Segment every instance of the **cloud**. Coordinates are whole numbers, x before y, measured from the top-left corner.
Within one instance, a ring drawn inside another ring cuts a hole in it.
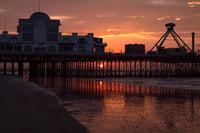
[[[134,19],[141,18],[145,18],[145,16],[125,16],[128,18]]]
[[[156,19],[159,21],[161,21],[166,19],[166,17],[160,17]]]
[[[180,2],[179,1],[169,0],[151,0],[150,3],[150,4],[158,6],[181,6],[184,4]]]
[[[110,29],[105,30],[108,32],[112,31],[111,27]]]
[[[150,3],[154,5],[166,5],[166,1],[162,0],[152,0]]]
[[[117,34],[102,35],[99,37],[104,38],[113,38],[124,37],[127,38],[125,37],[130,38],[141,39],[145,40],[152,39],[156,39],[160,38],[155,35],[160,34],[160,32],[134,32],[136,33],[131,33]]]
[[[172,18],[176,20],[177,21],[179,21],[183,19],[181,17],[177,17],[176,15],[176,17],[166,16],[164,17],[160,17],[156,19],[159,21],[165,20],[171,18],[172,20]]]
[[[109,28],[105,30],[108,32],[115,31],[113,32],[117,31],[120,32],[118,31],[123,31],[123,30],[115,28]]]
[[[83,20],[79,20],[74,23],[77,24],[81,25],[86,23],[88,22]]]
[[[200,16],[200,13],[197,13],[193,16]]]
[[[138,16],[125,16],[128,18],[134,19],[138,18]]]
[[[96,17],[99,18],[103,18],[114,17],[118,15],[115,13],[111,13],[109,14],[97,14]]]
[[[191,5],[200,5],[200,2],[194,1],[193,2],[189,2],[186,4]]]
[[[9,34],[13,34],[14,35],[19,34],[15,31],[9,31]]]
[[[174,20],[179,21],[183,19],[179,17],[178,17]]]
[[[195,7],[196,5],[200,5],[200,2],[196,1],[195,1],[186,2],[188,3],[186,4],[190,6],[188,7]]]
[[[159,17],[161,18],[158,18],[156,19],[160,21],[166,19],[165,17]]]
[[[77,18],[76,17],[70,16],[50,16],[51,19],[59,19],[61,21],[73,19]]]
[[[156,19],[159,21],[160,21],[170,18],[170,16],[163,16],[165,17],[160,17]]]
[[[0,13],[2,13],[6,11],[5,9],[0,8]]]

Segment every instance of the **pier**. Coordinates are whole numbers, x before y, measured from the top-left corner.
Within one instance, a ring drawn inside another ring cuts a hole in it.
[[[55,54],[57,55],[49,54],[0,54],[0,73],[6,75],[6,74],[23,76],[26,72],[31,76],[51,76],[74,77],[177,77],[200,77],[200,56],[191,55],[189,56],[170,56],[158,55],[154,56],[150,55],[139,56],[135,56],[120,54],[105,54],[101,55],[95,54],[85,54],[81,55],[73,54]]]

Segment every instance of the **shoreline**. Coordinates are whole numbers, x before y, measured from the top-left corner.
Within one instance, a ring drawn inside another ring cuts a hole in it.
[[[88,133],[87,129],[71,116],[64,107],[60,104],[56,94],[50,91],[46,90],[38,85],[32,82],[24,82],[21,78],[12,76],[6,76],[0,75],[0,102],[1,106],[0,115],[0,132],[9,133],[13,132],[16,133]]]
[[[150,78],[132,78],[134,77],[126,78],[128,77],[124,78],[118,77],[116,78],[109,78],[105,79],[101,78],[96,78],[93,80],[108,82],[122,83],[131,84],[135,84],[143,86],[161,87],[162,88],[169,88],[173,87],[175,89],[195,90],[199,90],[200,83],[198,82],[192,82],[191,80],[197,79],[195,80],[199,81],[200,78],[198,77],[186,77],[188,78],[182,77],[170,77],[156,78],[158,77]],[[128,79],[129,79],[129,81],[125,80]]]

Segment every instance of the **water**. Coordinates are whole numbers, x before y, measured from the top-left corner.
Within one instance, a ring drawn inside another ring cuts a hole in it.
[[[53,89],[61,99],[63,105],[70,113],[74,117],[81,123],[86,126],[91,133],[136,133],[167,132],[194,133],[199,132],[200,128],[200,78],[144,78],[146,79],[138,78],[107,78],[97,79],[75,78],[43,77],[39,77],[31,79],[44,87]]]

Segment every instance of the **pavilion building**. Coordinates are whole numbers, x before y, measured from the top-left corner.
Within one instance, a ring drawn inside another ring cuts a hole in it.
[[[48,53],[71,54],[103,54],[106,45],[103,43],[103,39],[101,38],[94,37],[93,33],[88,33],[87,35],[83,36],[79,36],[78,33],[72,33],[72,35],[63,35],[59,32],[60,20],[53,20],[46,14],[42,12],[36,12],[31,15],[29,19],[19,19],[19,23],[17,29],[18,34],[8,34],[8,32],[7,31],[3,31],[0,35],[0,53]]]

